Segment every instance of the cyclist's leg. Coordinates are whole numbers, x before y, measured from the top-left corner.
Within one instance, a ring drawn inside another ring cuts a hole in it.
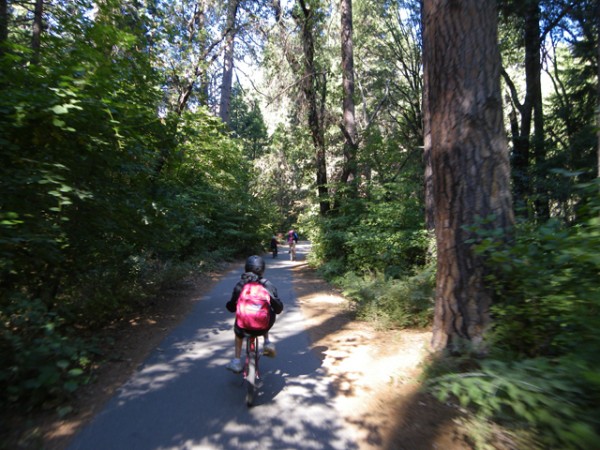
[[[235,357],[239,359],[241,357],[241,353],[243,342],[243,338],[241,338],[237,336],[235,336]]]
[[[265,356],[274,357],[276,356],[276,349],[274,344],[270,341],[269,336],[269,331],[272,327],[275,322],[276,316],[275,312],[271,312],[269,326],[267,330],[264,334],[264,338],[263,353]]]
[[[243,331],[238,327],[236,322],[234,325],[235,340],[234,347],[235,357],[227,364],[226,368],[236,373],[240,373],[243,367],[241,361],[241,354],[243,342]]]
[[[244,334],[244,330],[240,328],[237,324],[237,320],[234,324],[235,344],[235,356],[236,358],[240,358],[242,349]]]

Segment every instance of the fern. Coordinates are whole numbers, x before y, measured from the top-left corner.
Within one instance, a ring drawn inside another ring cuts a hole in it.
[[[471,408],[473,412],[485,419],[508,424],[534,427],[540,440],[546,445],[552,448],[585,449],[600,447],[600,436],[595,429],[599,425],[593,402],[587,398],[584,373],[588,369],[575,367],[564,361],[553,361],[542,358],[538,358],[509,363],[498,361],[482,361],[480,370],[464,373],[455,373],[444,375],[429,381],[429,387],[441,401],[458,401],[461,406]]]

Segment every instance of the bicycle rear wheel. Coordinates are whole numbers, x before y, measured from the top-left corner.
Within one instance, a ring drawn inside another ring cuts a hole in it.
[[[256,367],[256,351],[252,351],[249,355],[248,368],[246,379],[247,392],[246,395],[246,403],[249,407],[253,405],[257,388],[256,383],[256,378],[257,374]]]

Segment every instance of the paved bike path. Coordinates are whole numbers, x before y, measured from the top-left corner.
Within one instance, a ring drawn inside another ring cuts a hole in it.
[[[351,430],[344,427],[333,406],[334,392],[315,354],[309,350],[309,338],[304,326],[304,321],[292,287],[292,268],[296,263],[289,261],[287,251],[283,250],[276,259],[265,256],[267,267],[265,276],[275,284],[284,303],[284,312],[278,317],[271,334],[278,350],[277,358],[261,358],[261,371],[264,382],[254,407],[248,408],[245,403],[245,389],[239,376],[227,371],[224,367],[233,354],[233,314],[226,312],[225,305],[242,272],[242,267],[226,274],[211,291],[198,302],[190,315],[155,350],[129,381],[125,383],[103,409],[71,442],[68,450],[97,450],[252,449],[324,449],[357,449]],[[302,243],[298,247],[298,260],[304,259],[308,246]]]

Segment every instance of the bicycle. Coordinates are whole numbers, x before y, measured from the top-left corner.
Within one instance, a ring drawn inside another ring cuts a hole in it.
[[[246,384],[247,391],[246,394],[246,403],[248,407],[252,406],[258,391],[260,380],[259,362],[261,355],[259,337],[245,332],[244,336],[246,340],[246,357],[243,372],[243,377]]]

